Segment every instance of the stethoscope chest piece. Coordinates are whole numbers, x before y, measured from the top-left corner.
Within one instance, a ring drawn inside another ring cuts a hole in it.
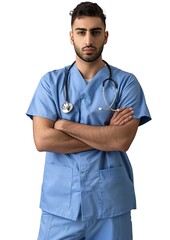
[[[73,104],[68,102],[67,100],[63,105],[62,103],[62,109],[63,113],[67,113],[71,112],[73,108]]]

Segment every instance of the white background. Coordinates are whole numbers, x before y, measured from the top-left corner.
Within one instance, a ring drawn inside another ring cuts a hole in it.
[[[0,2],[0,107],[1,113],[0,124],[1,148],[0,167],[0,239],[7,240],[11,239],[22,240],[35,240],[38,232],[40,216],[39,201],[44,163],[44,153],[37,152],[34,145],[32,135],[32,122],[25,114],[35,89],[40,79],[47,71],[62,67],[71,63],[75,57],[73,48],[69,41],[70,21],[69,11],[77,5],[80,1],[36,0],[6,0]],[[132,216],[134,231],[134,240],[165,240],[170,239],[169,223],[170,207],[169,187],[170,183],[169,164],[169,137],[170,133],[169,120],[169,101],[170,91],[168,85],[169,80],[170,46],[169,26],[170,18],[168,0],[98,0],[99,5],[103,8],[107,16],[107,29],[110,33],[108,42],[103,53],[103,58],[112,65],[134,73],[139,80],[143,88],[152,117],[152,121],[139,128],[137,136],[129,151],[129,155],[134,171],[138,210],[133,211]]]

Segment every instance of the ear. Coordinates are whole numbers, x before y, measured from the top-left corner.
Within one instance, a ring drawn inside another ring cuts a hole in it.
[[[107,30],[105,33],[104,45],[105,43],[106,45],[108,38],[109,34]]]
[[[70,31],[70,41],[72,45],[73,43],[73,33],[74,32]]]

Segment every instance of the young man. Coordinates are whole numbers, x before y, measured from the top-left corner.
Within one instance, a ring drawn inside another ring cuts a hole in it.
[[[46,159],[40,206],[42,210],[42,215],[38,240],[59,240],[63,239],[76,240],[80,239],[97,240],[132,240],[132,227],[130,213],[132,209],[136,208],[132,169],[126,152],[129,148],[136,134],[138,126],[143,124],[151,119],[140,84],[134,75],[111,66],[102,59],[102,51],[108,39],[108,34],[106,30],[105,17],[102,10],[96,3],[82,2],[71,12],[71,25],[70,40],[74,47],[76,55],[75,62],[70,66],[47,73],[41,80],[35,92],[27,113],[33,120],[33,129],[35,144],[39,151],[46,151]]]

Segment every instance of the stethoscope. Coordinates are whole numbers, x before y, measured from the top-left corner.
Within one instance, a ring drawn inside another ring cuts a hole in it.
[[[114,104],[116,100],[118,89],[118,85],[112,78],[112,74],[110,65],[105,61],[103,60],[107,67],[108,67],[109,73],[109,77],[104,80],[102,84],[102,92],[104,101],[107,106],[106,108],[99,107],[98,109],[101,110],[105,110],[118,111],[118,109],[113,109],[112,107]],[[70,113],[73,109],[73,105],[70,101],[69,103],[68,88],[68,80],[69,74],[71,69],[75,63],[75,60],[70,66],[68,70],[66,70],[64,81],[65,99],[65,103],[62,104],[62,109],[63,113]],[[106,81],[111,81],[113,85],[115,90],[114,93],[113,100],[110,105],[106,99],[105,90],[105,85]]]

